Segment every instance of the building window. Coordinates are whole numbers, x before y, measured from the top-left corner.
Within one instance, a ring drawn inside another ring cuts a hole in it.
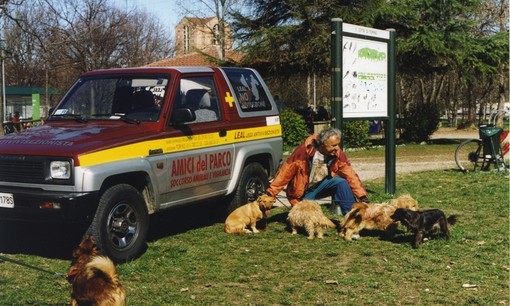
[[[184,54],[188,54],[190,49],[190,30],[188,25],[184,26],[184,44],[183,48]]]
[[[220,37],[219,28],[218,24],[215,24],[213,27],[213,45],[219,45],[219,39]]]

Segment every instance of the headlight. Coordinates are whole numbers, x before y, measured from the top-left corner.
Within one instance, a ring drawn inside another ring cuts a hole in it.
[[[53,179],[69,179],[70,177],[71,171],[71,167],[70,162],[66,161],[52,161],[50,164],[50,174]]]

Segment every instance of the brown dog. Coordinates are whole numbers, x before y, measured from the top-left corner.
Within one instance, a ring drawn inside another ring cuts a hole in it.
[[[227,233],[239,234],[246,233],[257,233],[259,232],[256,227],[256,223],[263,218],[266,213],[269,213],[269,211],[275,202],[275,198],[268,195],[261,195],[254,201],[239,207],[232,212],[227,218],[225,222],[224,231]],[[247,229],[248,226],[251,230],[251,231]]]
[[[316,233],[318,238],[323,238],[323,231],[327,228],[335,228],[336,226],[331,220],[324,215],[320,205],[316,201],[308,200],[303,200],[294,206],[293,206],[289,213],[287,218],[293,234],[297,234],[297,228],[302,227],[305,229],[308,235],[308,239],[314,239]]]
[[[389,238],[394,235],[399,223],[394,221],[391,217],[397,208],[406,208],[414,211],[418,210],[418,202],[408,195],[404,195],[390,201],[378,204],[368,204],[361,202],[355,203],[350,211],[346,215],[342,221],[340,234],[345,240],[349,241],[353,239],[353,237],[359,237],[359,232],[364,229],[373,230],[382,230]]]
[[[82,305],[122,306],[125,305],[126,294],[121,284],[114,264],[108,257],[100,255],[100,252],[94,244],[91,236],[87,236],[73,252],[74,259],[69,271],[67,278],[71,285],[71,305],[75,306]]]

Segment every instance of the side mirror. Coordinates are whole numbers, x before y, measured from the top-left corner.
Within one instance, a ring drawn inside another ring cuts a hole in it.
[[[177,108],[172,111],[170,123],[174,125],[181,125],[185,123],[195,121],[196,117],[194,113],[191,109],[187,108]]]

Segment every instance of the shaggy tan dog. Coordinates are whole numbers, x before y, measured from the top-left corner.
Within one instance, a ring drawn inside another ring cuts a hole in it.
[[[71,285],[71,306],[88,305],[117,306],[126,305],[126,294],[121,284],[114,264],[108,257],[100,255],[99,251],[93,242],[91,236],[87,236],[73,252],[74,260],[66,277]]]
[[[264,217],[264,215],[268,214],[271,208],[275,202],[275,198],[268,195],[261,195],[254,201],[239,207],[230,214],[227,218],[225,222],[224,231],[227,233],[237,234],[248,233],[258,233],[259,231],[256,227],[256,223]],[[247,229],[248,226],[251,230]]]
[[[317,234],[317,238],[323,238],[324,229],[329,228],[335,228],[336,226],[333,222],[324,215],[320,206],[317,202],[310,200],[303,200],[296,204],[290,211],[287,218],[293,234],[297,234],[297,228],[302,227],[305,229],[308,235],[308,239],[314,239],[315,234]]]
[[[361,202],[355,203],[350,211],[346,215],[342,221],[340,234],[345,240],[349,241],[353,239],[353,235],[359,237],[359,232],[364,229],[373,230],[382,230],[389,238],[393,236],[399,223],[394,221],[391,217],[397,208],[403,208],[409,209],[414,211],[418,210],[418,202],[409,195],[402,195],[402,196],[380,204],[368,204]]]

